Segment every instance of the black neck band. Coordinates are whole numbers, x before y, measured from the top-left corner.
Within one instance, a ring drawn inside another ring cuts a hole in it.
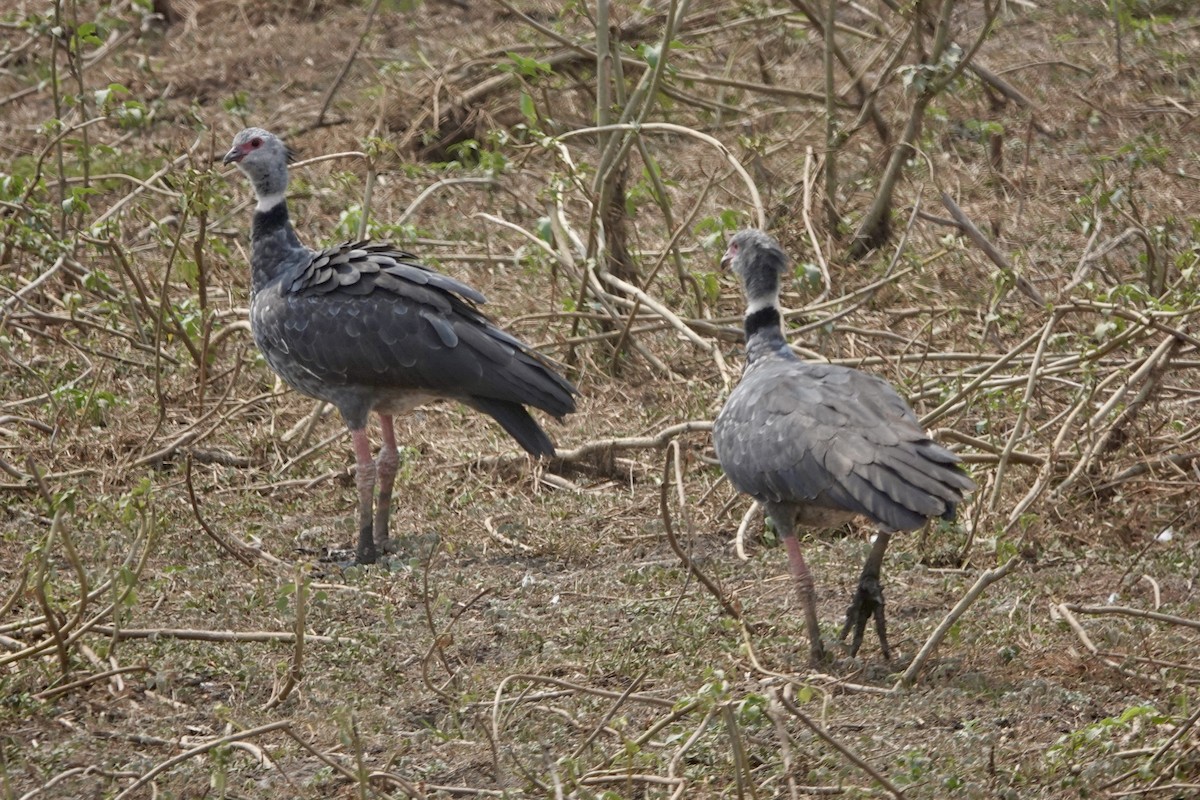
[[[288,210],[285,202],[280,202],[270,208],[255,213],[253,219],[252,237],[257,238],[271,233],[285,226],[288,221]]]
[[[745,321],[745,333],[747,340],[759,333],[780,331],[781,325],[781,316],[779,310],[776,306],[772,305],[760,309],[746,316]]]

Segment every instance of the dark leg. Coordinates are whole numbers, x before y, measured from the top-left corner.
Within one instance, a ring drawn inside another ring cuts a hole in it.
[[[359,523],[359,536],[357,545],[356,562],[360,564],[372,564],[377,560],[377,554],[372,527],[373,517],[373,499],[376,480],[376,466],[372,458],[370,441],[365,428],[351,431],[356,460],[356,484],[359,495],[358,517]]]
[[[878,532],[862,571],[858,587],[847,611],[845,624],[838,638],[844,640],[852,626],[855,633],[849,647],[849,654],[855,657],[861,645],[867,620],[874,616],[876,630],[884,659],[890,659],[891,654],[886,635],[885,605],[881,587],[880,575],[883,558],[890,539],[890,533]]]
[[[810,665],[815,666],[825,660],[825,654],[820,633],[816,610],[815,588],[811,573],[804,559],[797,539],[790,529],[790,525],[786,529],[778,525],[787,549],[790,569],[805,616],[805,622],[810,642]]]

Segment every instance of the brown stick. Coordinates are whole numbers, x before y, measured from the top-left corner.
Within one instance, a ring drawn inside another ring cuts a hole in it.
[[[1063,618],[1085,648],[1094,656],[1100,659],[1105,665],[1130,678],[1142,678],[1148,680],[1153,680],[1152,676],[1141,674],[1126,668],[1115,660],[1104,655],[1091,640],[1086,631],[1066,604],[1057,604],[1050,607]]]
[[[308,586],[303,577],[302,568],[297,566],[294,573],[293,592],[295,600],[294,641],[293,655],[283,684],[262,709],[269,710],[284,702],[303,677],[303,663],[307,601]]]
[[[943,191],[940,196],[943,204],[963,231],[989,259],[998,266],[1003,274],[1014,282],[1019,291],[1039,306],[1045,306],[1045,299],[1032,283],[1017,273],[1004,255],[992,245],[978,228],[947,193]]]
[[[36,699],[43,700],[49,700],[95,682],[107,679],[118,675],[136,672],[155,672],[148,665],[136,665],[134,666],[122,667],[91,675],[67,684],[46,689],[32,696]]]
[[[90,629],[97,633],[114,637],[119,640],[169,638],[174,639],[215,642],[284,643],[295,643],[295,632],[279,631],[223,631],[188,629],[146,629],[118,628],[97,625]],[[306,635],[306,639],[310,642],[353,645],[356,641],[343,637],[336,637],[313,635]]]
[[[1016,567],[1020,560],[1020,556],[1013,556],[1001,567],[987,571],[980,575],[976,582],[950,612],[926,642],[903,675],[893,688],[894,692],[911,685],[941,641],[953,625],[991,584],[1007,575]]]
[[[739,609],[735,603],[728,599],[722,589],[699,568],[682,547],[676,537],[671,519],[668,497],[671,484],[672,465],[674,467],[675,479],[680,495],[680,503],[684,511],[685,523],[688,519],[683,494],[682,470],[679,462],[678,443],[672,441],[668,447],[665,459],[660,494],[660,508],[664,527],[669,544],[689,572],[696,577],[717,600],[724,612],[744,625],[746,624]]]
[[[218,532],[209,526],[201,513],[192,478],[192,456],[189,452],[185,461],[185,482],[192,511],[194,516],[204,532],[208,536],[224,550],[237,559],[245,566],[251,566],[253,561],[247,553],[248,548],[228,541]]]
[[[190,749],[157,765],[114,798],[114,800],[124,800],[132,795],[135,791],[148,783],[164,771],[195,756],[203,754],[223,745],[238,741],[255,737],[272,731],[290,728],[291,722],[287,720],[281,720],[212,740],[202,745]]]
[[[1119,606],[1086,606],[1075,604],[1065,604],[1066,609],[1076,613],[1092,615],[1120,615],[1144,618],[1200,630],[1200,621],[1194,620],[1158,612]]]
[[[322,105],[313,127],[321,127],[324,123],[324,119],[336,93],[344,80],[370,30],[376,13],[382,0],[374,0],[368,11],[367,17],[358,40],[350,52],[338,74],[323,98]]]
[[[790,684],[782,690],[776,690],[775,695],[786,709],[817,736],[831,746],[850,762],[866,773],[899,800],[903,800],[905,796],[902,791],[864,759],[836,738],[798,707],[788,695],[793,688]]]

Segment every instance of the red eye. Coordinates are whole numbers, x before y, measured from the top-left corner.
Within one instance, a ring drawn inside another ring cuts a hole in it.
[[[262,144],[262,139],[257,137],[250,140],[250,146],[253,148],[259,148]]]

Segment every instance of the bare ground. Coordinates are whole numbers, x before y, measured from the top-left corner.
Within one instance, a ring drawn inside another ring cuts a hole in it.
[[[0,283],[3,287],[0,557],[0,789],[5,797],[995,797],[1198,796],[1200,623],[1195,324],[1200,197],[1197,133],[1200,24],[1184,4],[1127,3],[1118,66],[1111,18],[1088,4],[1009,4],[977,58],[1027,99],[1024,107],[968,75],[932,104],[918,155],[899,184],[892,240],[874,256],[851,262],[820,208],[821,106],[794,94],[822,89],[821,39],[791,7],[707,3],[691,8],[670,57],[669,91],[651,117],[716,137],[749,170],[773,229],[802,265],[828,258],[833,290],[821,296],[799,279],[784,299],[801,351],[862,366],[895,382],[981,484],[955,524],[896,539],[884,569],[894,661],[883,661],[871,636],[861,654],[812,673],[781,550],[756,520],[739,558],[734,537],[748,504],[721,481],[705,431],[651,439],[680,422],[712,420],[740,366],[737,287],[715,271],[723,231],[753,222],[747,188],[717,150],[685,132],[647,132],[627,175],[628,245],[647,294],[678,315],[691,339],[615,290],[602,298],[637,316],[624,339],[590,292],[581,306],[576,247],[539,248],[529,237],[551,213],[586,240],[597,137],[543,138],[592,124],[595,80],[588,58],[556,58],[554,35],[591,47],[594,29],[578,7],[479,5],[382,3],[344,80],[314,125],[367,20],[363,7],[341,2],[173,2],[169,26],[141,21],[138,4],[63,4],[60,17],[20,0],[0,30]],[[353,545],[353,459],[340,420],[275,382],[247,336],[248,186],[213,163],[243,123],[285,132],[304,157],[368,151],[297,167],[292,212],[309,244],[353,236],[368,184],[373,233],[393,238],[488,294],[491,314],[568,366],[582,393],[579,412],[550,429],[566,458],[534,469],[494,425],[459,407],[429,406],[403,421],[404,464],[395,518],[406,552],[373,569],[338,569],[329,551]],[[835,636],[870,534],[859,527],[806,539],[828,639]],[[873,196],[886,154],[867,128],[842,148],[840,204],[852,222]],[[879,4],[845,10],[842,44],[859,64],[904,27]],[[893,687],[932,632],[983,573],[1015,558],[1013,572],[990,586],[951,628],[910,688]],[[949,193],[1033,289],[1023,292],[955,228],[910,212],[947,218],[938,191]],[[661,37],[661,10],[621,5],[613,15],[635,46]],[[742,617],[733,620],[667,544],[662,494],[674,529],[696,566]],[[912,102],[896,80],[879,93],[879,108],[895,134]],[[963,43],[978,32],[982,10],[970,2],[953,17]],[[667,225],[644,167],[654,158],[674,216]],[[682,492],[666,468],[667,440],[679,443]],[[490,179],[443,184],[397,225],[415,198],[442,179]],[[630,86],[644,52],[627,48]],[[676,227],[679,261],[661,255]],[[545,76],[521,58],[556,64]],[[56,140],[54,118],[74,127]]]

